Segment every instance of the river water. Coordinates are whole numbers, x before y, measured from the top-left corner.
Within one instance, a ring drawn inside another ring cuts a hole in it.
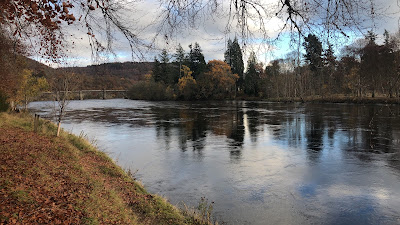
[[[176,205],[184,203],[192,207],[196,207],[202,196],[213,202],[213,216],[219,223],[234,224],[400,224],[400,107],[383,105],[273,103],[237,101],[215,102],[154,102],[114,99],[100,100],[71,101],[62,127],[76,134],[85,133],[90,140],[95,140],[98,147],[109,154],[123,168],[137,171],[136,176],[150,192],[160,194]],[[32,102],[30,110],[48,118],[52,117],[53,102]]]

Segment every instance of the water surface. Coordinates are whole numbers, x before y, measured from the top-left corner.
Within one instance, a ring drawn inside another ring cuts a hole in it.
[[[63,128],[76,134],[85,133],[124,168],[137,171],[136,176],[150,192],[162,195],[175,204],[183,202],[190,206],[196,206],[202,196],[214,202],[214,215],[217,220],[229,224],[400,224],[400,107],[383,105],[273,103],[237,101],[217,102],[152,102],[114,99],[110,100],[95,100],[73,101],[68,105],[69,110],[63,122]],[[29,105],[32,110],[48,118],[52,117],[52,102],[34,102]]]

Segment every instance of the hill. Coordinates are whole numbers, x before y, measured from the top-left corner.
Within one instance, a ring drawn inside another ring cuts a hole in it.
[[[127,62],[121,63],[117,62],[113,63],[107,63],[96,65],[92,65],[84,67],[67,67],[55,69],[45,65],[35,60],[26,57],[26,66],[28,69],[33,70],[36,76],[43,76],[49,79],[54,75],[61,72],[71,72],[76,74],[78,79],[78,83],[75,88],[81,90],[104,89],[128,89],[136,82],[143,79],[145,75],[151,72],[153,66],[153,62]]]
[[[144,75],[148,74],[152,70],[153,64],[152,62],[127,62],[121,63],[118,62],[114,63],[107,63],[96,65],[92,65],[84,67],[73,67],[61,68],[58,70],[62,70],[77,73],[82,80],[81,85],[81,89],[124,89],[128,89],[136,82],[143,79]]]

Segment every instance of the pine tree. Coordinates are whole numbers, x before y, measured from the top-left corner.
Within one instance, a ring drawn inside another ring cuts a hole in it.
[[[184,65],[185,61],[185,52],[180,43],[176,49],[176,53],[174,55],[175,60],[174,61],[175,64],[179,70],[177,79],[174,79],[176,81],[183,76],[182,71],[182,66]]]
[[[322,67],[322,61],[323,63],[322,57],[322,53],[323,49],[322,48],[322,44],[319,40],[318,37],[312,34],[310,34],[306,37],[305,38],[305,43],[304,41],[303,45],[305,48],[306,52],[305,56],[306,60],[309,64],[310,68],[310,70],[314,72],[314,74],[318,74],[319,72]]]
[[[158,61],[157,57],[154,57],[154,61],[152,73],[154,81],[156,82],[160,82],[162,79],[161,64],[159,60]]]
[[[205,72],[206,67],[206,63],[200,47],[198,43],[196,42],[194,46],[194,47],[191,45],[189,45],[190,50],[189,57],[189,63],[191,71],[193,71],[192,77],[193,75],[194,79],[197,79],[199,75]]]
[[[249,95],[256,96],[258,95],[259,89],[258,85],[260,80],[260,73],[257,69],[257,60],[256,56],[254,52],[251,52],[250,55],[249,59],[247,63],[247,68],[244,79],[244,92]]]
[[[172,82],[171,80],[172,80],[169,66],[170,67],[169,63],[170,59],[168,52],[166,49],[163,49],[160,55],[159,56],[160,60],[160,64],[161,80],[159,81],[165,82],[163,83],[168,84]]]
[[[237,81],[237,87],[240,89],[244,88],[243,87],[244,81],[243,77],[244,73],[244,65],[242,53],[241,49],[238,42],[236,36],[233,42],[229,39],[227,45],[227,49],[225,53],[224,54],[225,58],[225,62],[230,66],[233,74],[236,74],[240,77]]]

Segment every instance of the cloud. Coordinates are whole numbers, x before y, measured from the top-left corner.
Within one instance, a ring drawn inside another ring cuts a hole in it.
[[[162,48],[166,48],[173,54],[179,42],[185,50],[188,51],[188,45],[195,42],[199,43],[207,61],[213,59],[223,59],[223,54],[225,50],[225,44],[228,38],[240,37],[243,34],[237,22],[237,15],[233,14],[228,18],[228,14],[231,1],[225,0],[219,1],[220,5],[219,11],[214,14],[202,14],[198,19],[195,27],[182,26],[173,36],[169,36],[167,33],[163,32],[161,24],[163,21],[162,10],[166,7],[157,0],[145,0],[141,1],[119,1],[126,7],[118,15],[125,25],[131,29],[144,44],[151,45],[151,48],[139,47],[135,53],[141,52],[145,58],[132,57],[131,51],[129,45],[123,35],[116,30],[112,34],[115,39],[113,44],[113,48],[115,55],[104,55],[103,62],[110,61],[125,61],[138,60],[151,61],[155,55],[159,54]],[[281,57],[290,50],[289,38],[285,31],[281,42],[271,42],[282,29],[285,23],[282,19],[275,16],[276,11],[280,9],[279,0],[266,0],[258,2],[264,6],[266,10],[260,12],[265,23],[261,24],[255,9],[250,7],[247,11],[254,17],[249,17],[247,22],[249,30],[252,34],[250,39],[241,42],[245,50],[245,55],[248,56],[249,52],[253,50],[257,52],[258,58],[266,64],[275,57]],[[68,50],[67,54],[69,58],[65,61],[70,65],[79,66],[84,66],[93,63],[92,58],[92,53],[89,44],[85,26],[81,22],[65,27]],[[375,20],[375,25],[377,33],[383,33],[383,28],[387,28],[391,32],[395,32],[399,28],[398,21],[398,13],[397,0],[374,0],[377,6],[387,6],[386,11],[386,16],[380,20]],[[99,32],[98,38],[104,41],[105,32]],[[231,21],[229,29],[227,29],[227,23]],[[100,18],[97,22],[102,26]]]

